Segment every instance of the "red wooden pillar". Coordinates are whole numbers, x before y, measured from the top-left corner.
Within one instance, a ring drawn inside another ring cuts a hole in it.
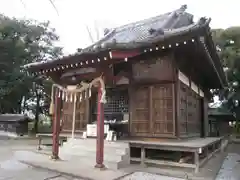
[[[96,150],[96,163],[95,167],[98,168],[103,168],[106,166],[103,164],[104,156],[104,117],[103,104],[104,103],[100,102],[102,95],[102,88],[100,84],[99,83],[98,92],[98,102],[97,125],[97,133]]]
[[[52,154],[51,158],[55,160],[59,159],[59,142],[60,126],[61,110],[61,92],[57,87],[55,90],[54,96],[55,100],[54,105],[53,122],[53,140],[52,138],[53,143],[52,150]],[[60,93],[60,97],[59,95]]]

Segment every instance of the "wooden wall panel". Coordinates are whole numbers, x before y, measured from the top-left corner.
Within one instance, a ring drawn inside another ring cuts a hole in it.
[[[131,109],[130,132],[132,136],[144,137],[171,137],[175,136],[175,130],[174,107],[173,109],[174,103],[173,95],[174,91],[174,84],[157,84],[159,85],[154,85],[146,87],[133,88],[130,95]]]
[[[169,134],[173,135],[175,134],[174,129],[175,123],[173,117],[173,112],[174,114],[173,110],[173,84],[163,84],[159,85],[154,85],[152,91],[152,104],[153,102],[152,111],[153,114],[152,119],[153,127],[152,131],[154,134],[154,136],[160,136]]]
[[[188,94],[188,111],[187,126],[187,130],[188,136],[195,135],[199,135],[200,137],[200,131],[199,122],[200,124],[199,111],[200,111],[199,106],[196,105],[199,104],[199,99],[197,94],[193,90],[189,89]]]
[[[89,99],[86,99],[81,102],[77,102],[76,107],[76,119],[75,130],[78,131],[78,130],[81,131],[86,130],[86,127],[89,120],[88,118],[89,110],[88,106],[89,102]]]
[[[88,102],[89,100],[87,99],[85,100],[80,101],[82,102],[77,101],[76,104],[76,110],[75,119],[76,117],[75,124],[75,132],[79,132],[85,130],[88,122]],[[67,101],[69,102],[63,102],[63,122],[62,131],[65,132],[71,132],[72,130],[73,111],[73,103],[75,102],[71,102]]]
[[[165,80],[171,81],[173,80],[173,76],[174,70],[171,58],[167,56],[164,57],[160,57],[149,59],[142,61],[136,62],[138,63],[133,64],[132,68],[133,76],[133,80],[136,82],[144,81],[149,82],[149,81],[152,82],[167,81]]]
[[[203,120],[204,126],[203,124],[204,129],[204,133],[203,136],[205,137],[209,136],[209,129],[208,114],[208,104],[209,102],[207,98],[205,96],[204,98],[203,107],[204,105],[203,110],[203,114],[202,118],[203,116]]]
[[[132,136],[148,136],[150,133],[149,114],[149,88],[147,87],[138,87],[133,89],[132,90],[130,95],[131,101],[131,110],[132,116],[131,114],[130,128],[130,132]]]
[[[200,136],[201,124],[200,126],[201,118],[201,111],[200,100],[200,96],[189,87],[184,84],[181,81],[179,90],[180,98],[180,102],[179,109],[180,107],[179,125],[180,127],[179,128],[180,136]]]
[[[179,91],[179,97],[180,99],[179,104],[180,102],[179,107],[179,123],[178,123],[180,127],[179,128],[179,134],[180,136],[188,134],[187,133],[187,86],[184,84],[180,82]]]
[[[62,132],[71,132],[72,128],[72,121],[73,109],[72,111],[73,107],[73,104],[69,102],[63,102],[63,106],[62,117],[63,118],[62,121]]]

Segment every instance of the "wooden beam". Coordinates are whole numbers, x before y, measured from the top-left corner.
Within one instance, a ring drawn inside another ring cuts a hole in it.
[[[149,116],[150,130],[152,132],[154,132],[154,128],[153,113],[153,86],[150,86],[149,89]]]
[[[105,168],[105,165],[103,164],[104,158],[104,114],[103,103],[101,102],[102,94],[102,89],[101,85],[99,85],[98,90],[98,107],[97,112],[98,110],[97,119],[97,134],[96,151],[96,163],[95,167],[100,169]]]
[[[199,172],[200,164],[199,159],[199,155],[198,151],[195,151],[194,153],[194,157],[195,169],[195,173],[198,173]]]
[[[146,155],[145,148],[143,147],[141,147],[141,165],[144,166],[145,166],[145,161]]]
[[[59,142],[60,126],[61,110],[61,97],[62,91],[61,91],[57,88],[56,87],[55,94],[54,110],[54,114],[53,129],[53,139],[52,154],[51,158],[55,160],[59,159]],[[60,97],[59,95],[60,93]]]
[[[116,50],[112,50],[111,53],[112,59],[121,59],[133,57],[139,55],[143,53],[139,50],[130,50],[126,51]]]
[[[146,158],[145,158],[144,162],[147,163],[161,165],[167,166],[178,167],[193,168],[195,168],[195,165],[194,164],[182,163],[175,162],[169,161],[158,160],[154,160]],[[131,158],[131,161],[140,162],[141,162],[141,158]]]

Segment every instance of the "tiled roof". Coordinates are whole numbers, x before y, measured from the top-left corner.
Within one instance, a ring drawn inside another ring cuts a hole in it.
[[[87,48],[82,51],[86,51],[92,48],[96,49],[96,46],[102,46],[103,48],[109,44],[123,44],[143,43],[148,42],[154,39],[161,37],[191,28],[194,25],[193,20],[193,16],[190,14],[185,12],[187,6],[182,6],[181,8],[174,11],[161,15],[147,19],[136,22],[119,27],[109,31],[104,38]]]
[[[225,116],[234,116],[233,113],[228,110],[229,109],[218,107],[220,108],[209,108],[208,111],[208,115],[215,116],[222,116],[220,115]]]
[[[106,31],[107,32],[104,37],[97,42],[88,47],[84,49],[80,52],[71,56],[79,56],[84,54],[93,53],[97,53],[109,49],[123,49],[140,48],[146,45],[152,45],[150,44],[162,41],[170,37],[181,35],[203,26],[208,25],[209,21],[208,19],[202,18],[196,23],[193,22],[193,16],[185,11],[187,7],[185,4],[178,9],[161,15],[136,22],[132,23]],[[47,61],[43,62],[32,63],[25,66],[26,68],[36,66],[47,63],[52,63],[52,61]],[[69,57],[64,57],[60,60],[65,60]]]

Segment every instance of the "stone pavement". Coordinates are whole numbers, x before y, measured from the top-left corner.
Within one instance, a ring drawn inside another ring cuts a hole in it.
[[[134,173],[129,175],[122,178],[121,180],[185,180],[181,178],[176,178],[172,177],[159,175],[150,173],[142,172],[136,172]]]
[[[233,153],[229,153],[225,160],[224,161],[222,166],[220,170],[216,179],[217,180],[240,180],[240,155],[238,154]]]
[[[224,161],[218,174],[216,178],[216,180],[240,180],[240,144],[230,144],[227,150],[228,152],[228,154]]]
[[[240,145],[230,145],[224,154],[219,154],[212,158],[205,166],[205,168],[201,169],[199,174],[194,174],[187,170],[176,170],[172,168],[167,169],[159,168],[135,168],[133,165],[119,171],[114,171],[110,170],[100,171],[93,168],[92,161],[89,165],[82,162],[77,159],[70,162],[62,161],[53,161],[49,159],[49,156],[33,152],[36,151],[36,140],[1,140],[0,136],[0,180],[87,180],[91,179],[98,180],[111,180],[115,179],[122,180],[184,180],[187,174],[188,179],[199,180],[214,180],[220,167],[226,154],[227,155],[220,171],[219,172],[216,180],[240,180]],[[28,164],[35,166],[35,167],[20,163],[19,160],[28,160]],[[45,167],[43,168],[35,168],[37,167]]]
[[[13,157],[5,161],[1,161],[0,164],[0,180],[44,180],[48,179],[49,180],[81,180],[75,178],[63,175],[59,173],[48,171],[41,169],[34,168],[27,165],[19,162]]]
[[[218,154],[218,156],[214,157],[206,164],[205,168],[200,169],[200,173],[196,174],[192,170],[186,169],[162,168],[158,168],[146,167],[142,168],[138,166],[131,165],[125,168],[118,170],[111,170],[109,169],[102,171],[94,168],[94,162],[90,162],[82,161],[77,157],[73,158],[70,160],[66,160],[54,161],[50,160],[48,155],[36,153],[29,151],[18,151],[14,154],[20,161],[32,166],[49,170],[57,172],[61,172],[62,174],[73,175],[77,177],[81,177],[83,179],[99,180],[103,180],[107,179],[112,180],[116,179],[123,180],[131,179],[132,180],[137,179],[141,179],[143,178],[147,180],[153,180],[158,179],[169,180],[169,178],[173,180],[182,180],[187,177],[194,180],[214,180],[221,166],[223,159],[222,154]],[[124,176],[124,178],[121,177]]]
[[[101,170],[94,168],[94,162],[81,161],[81,159],[77,158],[73,158],[69,160],[62,160],[54,161],[50,159],[48,155],[36,153],[29,151],[15,151],[15,156],[19,161],[37,168],[43,168],[50,171],[53,171],[82,178],[82,179],[99,180],[112,180],[118,178],[127,174],[127,173],[120,171],[116,171],[108,169],[106,170]]]
[[[0,180],[80,180],[82,179],[78,179],[60,174],[61,173],[52,172],[41,169],[34,168],[25,164],[20,163],[15,157],[13,153],[17,150],[25,149],[32,150],[37,147],[35,146],[28,145],[35,142],[30,142],[14,140],[10,139],[10,141],[8,138],[0,136]]]

